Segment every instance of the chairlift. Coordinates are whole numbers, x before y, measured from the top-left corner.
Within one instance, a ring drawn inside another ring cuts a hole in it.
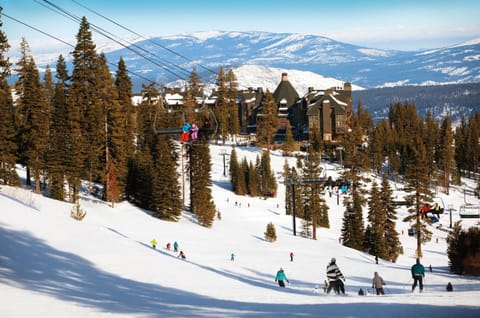
[[[179,136],[182,132],[182,126],[187,123],[186,115],[187,113],[198,114],[204,114],[203,119],[203,124],[199,125],[199,138],[206,138],[217,133],[218,126],[218,122],[213,111],[206,106],[205,102],[200,108],[186,109],[178,109],[166,108],[162,99],[160,102],[160,111],[156,112],[153,123],[154,133],[158,135],[175,135]],[[170,115],[174,122],[178,122],[178,125],[172,126],[168,126],[158,127],[158,122],[157,117],[159,116],[159,112]]]
[[[477,205],[468,204],[460,206],[459,213],[460,218],[464,219],[465,218],[480,218],[480,205]]]

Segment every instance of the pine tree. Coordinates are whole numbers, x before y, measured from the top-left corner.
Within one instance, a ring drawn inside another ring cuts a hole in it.
[[[151,200],[153,205],[151,208],[155,216],[170,221],[178,221],[181,215],[183,208],[183,204],[180,186],[177,174],[177,160],[176,147],[173,141],[170,137],[161,135],[156,138],[155,150],[153,154],[154,161],[152,167],[153,174],[152,187],[152,196]]]
[[[275,242],[277,238],[276,234],[276,230],[274,224],[271,222],[267,224],[266,228],[266,232],[264,232],[264,236],[266,241],[269,242]]]
[[[233,147],[230,154],[229,172],[232,189],[234,193],[237,193],[237,188],[238,178],[240,178],[239,165],[235,147]]]
[[[273,97],[272,93],[267,89],[266,93],[262,101],[261,106],[261,112],[257,116],[257,140],[262,144],[266,145],[268,152],[270,149],[271,145],[273,141],[274,135],[277,130],[278,122],[277,110],[277,106]]]
[[[359,250],[363,250],[364,239],[363,207],[366,203],[364,185],[368,180],[357,172],[361,170],[365,170],[369,168],[369,162],[367,154],[363,146],[363,138],[369,129],[370,122],[366,113],[359,104],[359,109],[357,113],[352,116],[351,131],[345,135],[342,145],[345,150],[345,160],[350,162],[351,168],[347,170],[343,173],[343,178],[349,181],[351,196],[345,197],[344,202],[345,209],[342,230],[343,244],[349,247]]]
[[[132,83],[126,66],[124,60],[120,57],[115,79],[115,86],[117,91],[118,101],[121,115],[120,119],[124,119],[124,122],[119,124],[124,132],[122,141],[123,147],[124,157],[119,158],[119,167],[117,167],[120,183],[120,193],[125,193],[125,186],[127,171],[128,160],[134,156],[135,147],[136,115],[136,107],[133,106],[132,101]]]
[[[236,188],[236,192],[235,193],[239,195],[246,195],[248,191],[248,163],[245,156],[243,158],[239,165],[238,172],[238,176]]]
[[[452,131],[451,122],[450,116],[447,116],[444,120],[441,127],[439,147],[439,164],[443,173],[443,184],[447,195],[449,194],[450,180],[453,173],[454,175],[454,165],[455,167],[454,158],[454,140]]]
[[[304,182],[302,186],[304,213],[304,220],[310,222],[312,227],[312,238],[316,241],[316,229],[320,224],[320,220],[323,212],[322,207],[325,208],[325,199],[321,195],[321,184],[317,182],[313,182],[313,179],[317,179],[320,178],[321,168],[318,154],[311,148],[309,151],[308,159],[305,163],[302,171]]]
[[[271,168],[270,161],[270,155],[269,151],[263,151],[260,159],[259,168],[257,164],[257,169],[259,169],[260,183],[260,188],[262,195],[266,196],[270,196],[274,197],[276,193],[277,187],[276,179],[275,178],[274,173]]]
[[[422,258],[422,253],[421,244],[430,241],[432,233],[425,227],[422,226],[422,221],[420,215],[420,210],[423,204],[431,201],[431,192],[429,188],[428,163],[426,150],[421,135],[421,123],[417,123],[417,128],[416,130],[418,134],[411,142],[408,146],[407,153],[409,154],[407,158],[405,176],[406,183],[405,190],[408,194],[405,198],[408,201],[413,202],[413,207],[408,209],[409,215],[403,220],[406,222],[413,222],[417,235],[417,247],[416,254],[417,258]]]
[[[193,145],[190,149],[190,173],[191,177],[190,181],[191,201],[191,210],[197,217],[200,224],[206,227],[211,227],[215,217],[216,208],[212,196],[211,188],[212,184],[211,175],[211,161],[209,145],[205,142],[200,142]]]
[[[50,127],[50,136],[49,149],[47,155],[47,163],[50,181],[50,193],[52,198],[58,200],[64,200],[66,196],[64,185],[66,174],[68,170],[69,142],[68,144],[70,134],[67,115],[68,113],[67,99],[68,91],[68,76],[66,64],[62,55],[60,55],[57,62],[56,71],[56,77],[57,81],[54,87],[54,93],[52,99],[52,113]]]
[[[39,73],[32,56],[29,53],[29,46],[25,39],[23,39],[21,45],[22,58],[17,62],[19,77],[16,85],[18,110],[18,132],[20,144],[20,151],[23,163],[28,167],[27,170],[32,170],[34,175],[35,185],[35,192],[40,194],[40,185],[41,171],[46,168],[45,158],[47,149],[48,137],[49,109],[46,100],[42,83],[41,84]],[[29,176],[27,176],[27,184],[29,180]]]
[[[248,194],[253,197],[256,197],[260,195],[259,180],[259,178],[257,170],[254,164],[250,161],[248,167]]]
[[[386,216],[387,218],[386,212],[382,205],[381,194],[378,185],[374,181],[370,190],[370,196],[368,202],[368,219],[370,223],[370,231],[365,235],[367,239],[365,241],[369,243],[369,246],[367,246],[367,251],[371,254],[383,259],[387,259],[388,255],[387,245],[386,240],[385,234]]]
[[[222,143],[224,144],[228,133],[228,110],[227,93],[226,78],[225,73],[223,67],[220,67],[217,78],[216,83],[218,88],[217,95],[217,101],[215,106],[214,113],[217,119],[219,127],[218,132],[222,139]]]
[[[10,47],[7,37],[1,29],[3,24],[0,19],[0,183],[13,186],[17,186],[20,185],[20,180],[15,167],[17,159],[16,151],[17,151],[15,124],[15,118],[13,106],[13,101],[7,79],[10,75],[10,68],[11,64],[8,57],[6,55]],[[0,17],[2,9],[0,6]]]
[[[387,255],[388,255],[386,259],[395,262],[400,254],[403,254],[403,249],[400,242],[398,233],[396,230],[396,225],[397,215],[395,207],[393,204],[393,192],[390,186],[387,174],[385,172],[382,177],[381,189],[380,190],[381,206],[386,214],[386,218],[384,226],[384,233],[386,241]]]
[[[227,118],[228,132],[235,136],[240,133],[239,118],[239,113],[237,100],[237,96],[238,86],[237,79],[232,69],[227,71],[225,81],[226,79],[226,87],[227,107],[228,109],[227,114]]]
[[[71,191],[70,196],[72,201],[76,201],[78,196],[78,191],[82,178],[92,180],[93,167],[91,165],[98,163],[97,159],[101,157],[100,151],[103,147],[103,138],[99,138],[100,131],[104,131],[101,126],[102,118],[98,116],[98,112],[94,112],[96,103],[98,101],[96,97],[95,74],[97,63],[96,47],[92,40],[92,36],[89,23],[85,17],[83,17],[78,32],[76,36],[77,42],[72,54],[73,69],[71,77],[71,81],[68,98],[68,118],[70,134],[69,147],[70,160],[69,162],[68,177]],[[98,169],[94,172],[102,173]]]

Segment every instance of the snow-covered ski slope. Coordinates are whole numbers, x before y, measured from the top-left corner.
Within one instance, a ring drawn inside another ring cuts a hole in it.
[[[48,199],[26,190],[0,186],[0,317],[48,317],[52,318],[119,317],[402,317],[478,317],[480,313],[480,278],[452,275],[448,270],[446,232],[433,228],[433,240],[423,246],[424,257],[421,262],[427,267],[424,293],[411,293],[410,267],[415,261],[415,239],[406,235],[409,225],[400,221],[406,214],[405,206],[399,209],[397,225],[405,253],[394,264],[380,259],[376,266],[374,257],[342,246],[339,242],[343,211],[341,195],[337,206],[337,195],[327,196],[331,229],[318,228],[316,240],[300,237],[301,221],[297,220],[297,237],[292,234],[292,217],[285,214],[284,201],[285,190],[281,174],[286,159],[293,165],[297,159],[283,157],[280,152],[272,152],[271,162],[278,178],[279,187],[277,197],[265,199],[237,196],[231,192],[228,178],[223,175],[223,152],[230,153],[232,147],[212,145],[212,193],[221,217],[210,229],[199,226],[192,215],[185,213],[178,223],[161,221],[125,201],[112,207],[89,195],[82,195],[81,207],[88,213],[82,222],[70,218],[71,204]],[[327,264],[333,256],[345,276],[348,296],[326,295],[315,290],[316,285],[321,290]],[[386,280],[386,296],[356,296],[360,287],[372,292],[371,283],[375,270]],[[447,197],[441,194],[444,204],[457,210],[467,200],[476,202],[473,197],[464,197],[462,188],[457,188]],[[237,157],[254,161],[259,152],[257,148],[237,147]],[[284,290],[274,283],[275,273],[282,266],[290,282]],[[272,244],[264,241],[264,233],[269,222],[275,224],[278,240]],[[188,259],[182,260],[174,253],[165,249],[166,243],[178,242]],[[339,173],[338,166],[323,164],[324,172],[335,179]],[[401,185],[392,185],[398,200],[402,199]],[[441,216],[440,224],[449,228],[449,214]],[[444,290],[448,282],[452,282],[455,291],[449,294]],[[463,221],[463,226],[476,226],[477,219]],[[150,241],[154,238],[159,242],[156,250],[151,248]],[[453,211],[453,221],[459,220],[458,212]],[[235,261],[229,260],[232,252],[236,254]],[[294,252],[294,262],[290,261],[289,253]],[[433,272],[427,272],[431,263]],[[466,182],[465,187],[475,186]]]

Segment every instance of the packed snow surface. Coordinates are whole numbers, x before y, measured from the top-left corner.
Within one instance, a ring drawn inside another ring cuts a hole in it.
[[[292,217],[285,214],[285,190],[281,173],[286,159],[293,166],[296,160],[273,151],[271,160],[279,185],[277,197],[267,199],[238,196],[232,193],[228,177],[224,175],[223,152],[230,153],[231,146],[212,145],[212,193],[221,217],[209,229],[198,225],[193,215],[185,212],[179,222],[167,222],[152,217],[149,213],[126,202],[116,204],[114,208],[94,197],[83,193],[80,204],[87,213],[82,222],[70,218],[72,204],[52,200],[28,190],[1,186],[0,194],[0,317],[48,317],[52,318],[119,317],[418,317],[480,317],[480,281],[478,277],[458,276],[448,272],[446,232],[431,226],[433,240],[422,246],[424,254],[422,262],[427,268],[424,293],[411,293],[410,267],[415,261],[416,240],[406,234],[409,225],[400,220],[406,215],[406,207],[399,208],[397,226],[404,251],[395,264],[381,259],[377,265],[373,256],[339,245],[343,211],[341,195],[325,193],[329,208],[330,229],[318,228],[316,241],[301,236],[301,220],[296,220],[297,236],[292,233]],[[325,277],[325,267],[333,256],[346,278],[347,296],[327,295],[320,289]],[[438,191],[438,199],[448,208],[453,208],[452,221],[458,220],[458,208],[467,200],[478,203],[472,196],[464,196],[463,189],[476,186],[467,180],[462,187],[454,188],[448,197]],[[374,296],[371,286],[375,270],[386,280],[385,296]],[[252,147],[237,147],[237,157],[254,161],[260,150]],[[273,281],[278,268],[283,268],[291,283],[282,289]],[[278,240],[271,244],[263,239],[268,222],[275,224]],[[178,258],[178,253],[166,250],[165,245],[177,241],[186,255],[186,260]],[[337,178],[340,166],[323,163],[324,175]],[[392,184],[395,197],[402,199],[402,184]],[[444,229],[449,228],[449,214],[443,214],[440,221]],[[463,221],[463,227],[478,226],[477,219]],[[368,296],[357,296],[359,288],[370,291]],[[448,282],[452,282],[454,291],[449,293],[445,289]],[[149,242],[155,238],[159,245],[154,250]],[[290,252],[294,252],[294,260],[290,261]],[[235,261],[230,260],[231,253],[235,253]],[[427,271],[430,264],[433,272]]]

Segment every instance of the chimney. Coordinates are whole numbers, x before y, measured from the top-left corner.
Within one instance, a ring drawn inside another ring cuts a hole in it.
[[[282,81],[288,81],[288,76],[286,72],[282,73]]]
[[[346,91],[350,91],[352,90],[352,86],[351,83],[347,82],[345,83],[344,84],[344,90]]]

